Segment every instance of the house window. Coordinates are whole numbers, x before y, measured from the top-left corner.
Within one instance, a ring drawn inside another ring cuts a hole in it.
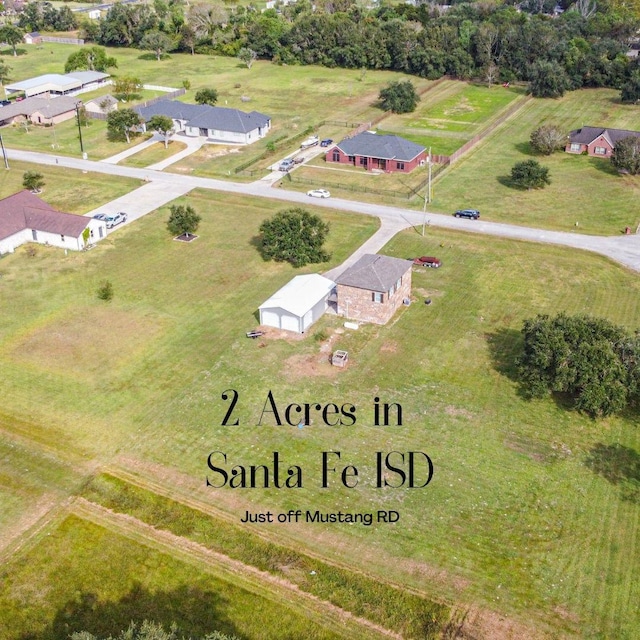
[[[372,301],[375,303],[383,303],[383,293],[375,292],[373,292],[372,297]]]
[[[352,155],[348,157],[349,161],[350,162],[354,164],[355,164],[356,160],[356,157]]]
[[[594,149],[594,153],[598,155],[606,155],[607,151],[606,147],[604,147],[596,146]]]
[[[61,242],[64,242],[65,241],[65,237],[62,233],[60,236]]]
[[[405,163],[403,162],[396,162],[396,169],[399,170],[404,170],[405,168]]]
[[[32,229],[32,237],[33,241],[37,241],[38,240],[37,231],[38,230]]]
[[[581,144],[577,143],[571,143],[570,148],[571,151],[575,152],[579,152],[581,149]]]
[[[367,162],[366,163],[366,158],[362,157],[360,157],[359,160],[360,165],[362,165],[366,166]]]
[[[401,286],[402,282],[402,277],[400,277],[397,281],[395,286],[396,290],[399,290]]]
[[[388,296],[390,297],[394,294],[395,290],[395,285],[392,285],[389,291],[388,292]]]
[[[336,150],[333,151],[332,160],[335,162],[339,162],[340,160],[340,152]]]

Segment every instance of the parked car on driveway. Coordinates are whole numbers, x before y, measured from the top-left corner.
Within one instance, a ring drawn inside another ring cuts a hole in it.
[[[331,139],[323,139],[320,144],[321,147],[326,147],[330,146],[333,142],[333,140]]]
[[[305,161],[305,157],[303,156],[298,156],[293,159],[293,163],[296,165],[303,163]]]
[[[324,189],[315,189],[307,192],[307,195],[311,197],[324,198],[328,198],[330,197],[330,193],[328,190]]]
[[[103,218],[106,224],[107,229],[111,229],[119,224],[126,222],[127,218],[127,214],[123,212],[118,213],[113,215],[108,215]]]
[[[422,266],[432,268],[438,268],[442,265],[441,260],[436,257],[430,256],[420,256],[422,257],[415,258],[413,262],[415,266]]]
[[[454,213],[454,216],[458,218],[479,219],[480,217],[480,211],[475,209],[465,209],[463,210],[459,210]]]
[[[317,136],[312,136],[304,140],[301,144],[301,149],[305,149],[319,144],[319,141]]]
[[[294,166],[294,162],[292,159],[288,158],[282,161],[278,167],[279,171],[287,172],[288,171]]]

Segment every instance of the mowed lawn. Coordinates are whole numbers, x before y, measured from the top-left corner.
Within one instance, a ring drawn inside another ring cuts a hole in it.
[[[238,574],[223,574],[215,564],[209,567],[197,565],[188,557],[173,557],[167,550],[109,529],[74,516],[68,516],[56,527],[49,527],[47,535],[20,557],[4,565],[0,575],[0,634],[4,640],[58,640],[69,637],[71,633],[86,630],[100,637],[114,636],[134,622],[141,624],[146,618],[158,622],[168,630],[174,622],[182,635],[198,638],[217,631],[244,638],[268,639],[305,637],[316,640],[335,640],[348,636],[332,630],[335,620],[321,618],[319,614],[273,593],[273,589],[254,583]]]
[[[450,602],[473,604],[524,621],[547,633],[634,639],[639,628],[639,505],[633,500],[634,470],[619,457],[638,457],[640,438],[635,417],[591,421],[552,400],[524,401],[513,373],[522,320],[538,313],[585,312],[606,316],[633,329],[638,326],[640,284],[635,276],[601,257],[557,248],[430,230],[426,238],[411,230],[399,235],[385,250],[399,258],[433,253],[443,260],[442,269],[414,271],[413,305],[402,309],[390,325],[345,333],[339,318],[324,317],[305,338],[248,340],[243,333],[257,325],[257,307],[298,271],[281,264],[263,263],[255,248],[259,223],[283,205],[198,191],[183,199],[204,216],[199,239],[187,246],[172,241],[165,230],[166,209],[117,232],[91,253],[68,256],[46,249],[31,259],[22,251],[1,261],[0,305],[13,311],[0,317],[0,391],[12,401],[2,409],[1,426],[43,445],[80,454],[97,463],[131,464],[171,490],[176,470],[195,479],[199,497],[239,519],[246,509],[399,510],[398,525],[285,525],[259,531]],[[277,450],[283,465],[298,464],[304,469],[302,489],[218,490],[204,487],[209,452],[225,451],[231,464],[268,464]],[[434,479],[427,489],[375,488],[375,453],[391,451],[427,451],[435,466]],[[315,409],[307,428],[275,424],[272,413],[261,417],[269,390],[282,414],[289,403],[349,404],[357,407],[355,425],[329,427]],[[374,231],[375,220],[321,210],[332,226],[329,248],[335,256],[327,268],[339,263]],[[360,482],[355,490],[341,487],[338,474],[330,473],[330,488],[321,489],[322,451],[341,451],[340,463],[357,465]],[[373,426],[375,399],[403,405],[403,425]],[[627,470],[615,485],[594,471],[590,460],[605,451],[607,463]],[[237,426],[221,425],[229,404],[220,395],[229,388],[238,390]],[[343,372],[329,366],[326,359],[334,348],[349,350],[350,366]],[[110,304],[96,300],[96,288],[105,277],[113,282],[115,295]]]
[[[191,82],[191,88],[180,100],[193,103],[196,90],[203,88],[215,88],[219,95],[217,106],[260,112],[271,116],[273,130],[265,139],[246,148],[239,149],[236,156],[219,154],[210,158],[200,158],[194,163],[179,164],[175,170],[202,175],[233,175],[233,168],[261,154],[269,141],[284,141],[325,120],[333,121],[321,134],[330,137],[344,136],[351,130],[344,125],[370,121],[382,113],[375,105],[380,89],[391,81],[408,78],[402,74],[383,71],[340,70],[338,74],[334,70],[316,66],[282,66],[259,60],[249,69],[236,58],[175,53],[165,57],[159,62],[147,53],[137,49],[109,48],[107,52],[118,60],[118,68],[109,71],[115,76],[124,75],[137,77],[145,84],[181,88],[183,79]],[[21,47],[19,57],[11,56],[12,82],[46,73],[63,73],[65,61],[78,47],[48,43],[41,48]],[[27,134],[19,127],[4,129],[7,144],[50,152],[55,144],[59,154],[79,154],[78,134],[74,119],[55,126],[55,138],[53,128],[46,128]],[[90,158],[101,159],[127,149],[127,142],[115,143],[106,141],[106,122],[92,119],[90,126],[83,129],[83,139]],[[430,86],[432,81],[411,77],[418,90]],[[282,148],[282,156],[294,150],[299,142]],[[112,88],[106,87],[102,93],[106,93]]]
[[[451,213],[460,208],[479,208],[486,219],[560,230],[576,230],[585,233],[611,235],[621,233],[627,225],[635,231],[640,219],[640,177],[624,176],[612,170],[609,160],[557,152],[551,156],[536,156],[529,146],[530,133],[542,124],[554,124],[567,132],[585,125],[640,130],[640,111],[634,105],[621,105],[618,91],[606,89],[587,89],[569,93],[557,100],[533,100],[441,176],[434,186],[433,210]],[[551,185],[539,190],[519,190],[510,185],[509,178],[514,163],[535,158],[550,170]]]
[[[395,114],[386,119],[379,127],[379,133],[394,133],[431,149],[433,154],[449,155],[460,147],[487,126],[514,101],[523,97],[524,93],[522,88],[505,88],[498,85],[491,86],[448,80],[439,83],[432,89],[424,93],[415,111],[407,114]]]
[[[115,180],[107,180],[104,175],[90,172],[84,173],[54,166],[37,165],[9,160],[10,170],[0,172],[0,198],[4,198],[24,189],[22,184],[24,173],[28,171],[34,171],[43,175],[44,185],[38,196],[49,204],[61,211],[70,213],[83,214],[103,204],[128,193],[142,185],[142,181],[130,178],[120,177]]]

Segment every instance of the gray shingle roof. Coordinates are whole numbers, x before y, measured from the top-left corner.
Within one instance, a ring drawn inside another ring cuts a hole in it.
[[[24,229],[34,229],[38,231],[47,232],[75,237],[79,237],[90,221],[88,217],[59,212],[26,189],[1,200],[0,201],[0,239],[6,238]]]
[[[38,111],[47,117],[53,117],[70,111],[75,110],[75,105],[82,102],[76,97],[62,96],[51,98],[46,98],[35,96],[0,107],[0,123],[10,119],[18,115],[31,116],[34,112]]]
[[[341,151],[347,155],[365,156],[369,157],[409,162],[421,153],[425,151],[425,148],[417,144],[394,135],[380,135],[365,131],[351,138],[348,138],[340,142],[337,146]]]
[[[134,109],[148,122],[153,115],[165,115],[173,119],[186,120],[188,126],[234,132],[246,133],[267,124],[270,117],[255,111],[248,113],[235,109],[218,107],[206,105],[195,105],[169,100],[162,100],[147,107],[141,107]]]
[[[585,126],[579,129],[569,132],[569,138],[571,143],[583,144],[587,145],[591,143],[601,135],[604,135],[613,146],[621,139],[631,136],[640,136],[640,132],[628,130],[623,130],[611,128]]]
[[[398,258],[374,254],[366,254],[337,278],[337,284],[378,292],[387,292],[412,266],[412,261]]]

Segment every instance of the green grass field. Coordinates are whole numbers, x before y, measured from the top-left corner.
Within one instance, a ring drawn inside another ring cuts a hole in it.
[[[2,407],[1,427],[34,443],[102,464],[132,468],[181,499],[191,495],[226,512],[236,522],[246,509],[399,510],[399,525],[305,525],[250,529],[307,553],[315,553],[462,607],[471,605],[535,628],[538,635],[634,639],[640,627],[638,612],[640,553],[637,538],[639,506],[633,499],[634,468],[616,485],[593,471],[589,460],[605,451],[608,464],[622,465],[616,444],[638,452],[640,437],[633,416],[591,421],[551,400],[524,401],[513,374],[522,320],[539,312],[589,312],[637,328],[640,286],[636,276],[596,256],[555,248],[431,230],[426,238],[411,230],[392,240],[385,252],[402,257],[436,253],[444,267],[414,272],[414,304],[402,310],[390,325],[344,333],[337,318],[323,317],[311,334],[327,331],[328,338],[246,340],[243,333],[257,325],[256,307],[297,272],[286,265],[261,262],[255,247],[258,225],[282,205],[197,191],[185,199],[203,216],[199,239],[190,246],[172,242],[165,229],[166,209],[112,235],[91,253],[69,256],[47,249],[30,259],[23,250],[0,261],[0,306],[14,310],[0,318],[0,392],[12,402]],[[260,464],[279,451],[285,464],[300,464],[305,472],[302,490],[216,490],[203,487],[208,453],[226,451],[231,463]],[[327,428],[317,416],[308,428],[257,424],[269,389],[280,407],[293,402],[351,403],[358,407],[356,425]],[[435,464],[435,480],[425,490],[372,488],[375,451],[427,451]],[[337,264],[374,231],[374,220],[321,210],[332,226],[329,247]],[[361,468],[361,484],[355,489],[319,489],[321,451],[342,451],[342,461]],[[403,405],[403,426],[374,427],[371,408],[374,397]],[[229,387],[239,390],[238,426],[221,426],[227,408],[220,394]],[[337,347],[350,351],[350,368],[341,372],[327,365],[327,354]],[[96,287],[106,276],[113,282],[116,297],[107,305],[96,299]],[[10,505],[15,490],[1,498]],[[177,474],[192,482],[181,486]],[[20,503],[9,507],[19,516]]]
[[[7,640],[58,640],[78,631],[86,630],[101,637],[117,634],[131,623],[151,619],[163,624],[167,630],[174,622],[185,635],[196,634],[201,637],[216,630],[244,638],[310,638],[316,640],[334,640],[352,636],[335,631],[336,621],[303,606],[294,599],[288,603],[265,584],[259,585],[229,571],[225,576],[214,563],[207,567],[195,565],[193,559],[175,554],[146,540],[135,540],[130,532],[114,531],[75,516],[69,516],[19,558],[4,566],[0,574],[0,634]]]
[[[492,122],[500,113],[516,100],[523,97],[524,93],[521,88],[512,88],[506,89],[498,85],[490,87],[483,85],[446,80],[424,94],[415,111],[408,114],[392,115],[384,121],[379,129],[379,133],[394,133],[431,149],[433,154],[450,155]]]
[[[612,127],[635,130],[640,129],[640,114],[635,106],[619,104],[617,91],[604,89],[590,89],[569,93],[557,100],[534,100],[477,146],[439,179],[434,186],[433,210],[447,212],[469,207],[479,208],[486,219],[560,230],[574,230],[577,221],[581,232],[593,234],[620,234],[627,225],[636,228],[640,220],[637,204],[640,197],[640,177],[622,176],[613,171],[609,161],[557,152],[551,156],[534,156],[529,145],[529,137],[532,131],[542,124],[555,124],[568,132],[583,125]],[[550,169],[551,185],[541,190],[523,191],[509,186],[510,169],[516,162],[534,158]]]
[[[139,167],[144,168],[168,158],[172,156],[186,148],[186,144],[179,141],[170,141],[166,149],[163,142],[156,143],[121,161],[119,164],[127,166]]]
[[[23,189],[22,183],[24,172],[29,171],[36,171],[42,174],[45,182],[42,192],[37,196],[64,212],[82,214],[123,195],[142,185],[142,181],[126,178],[120,178],[116,181],[106,180],[104,174],[88,173],[83,173],[57,167],[31,164],[13,161],[9,152],[10,170],[0,172],[0,198],[4,198]]]

